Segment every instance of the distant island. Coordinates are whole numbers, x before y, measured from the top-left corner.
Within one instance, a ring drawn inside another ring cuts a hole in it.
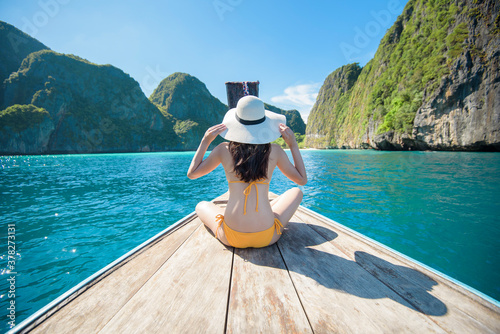
[[[462,0],[455,2],[440,0],[410,0],[397,20],[384,36],[374,57],[363,68],[357,63],[345,65],[335,70],[325,79],[306,125],[297,110],[285,110],[266,104],[267,109],[283,114],[303,147],[352,149],[500,151],[500,74],[499,67],[500,45],[500,5],[495,1]],[[38,154],[172,151],[195,150],[206,128],[221,121],[228,107],[212,95],[200,80],[186,73],[174,73],[162,80],[148,99],[137,82],[122,70],[110,65],[97,65],[77,56],[58,53],[11,25],[0,20],[0,154]]]
[[[145,96],[137,82],[122,70],[110,65],[97,65],[77,56],[58,53],[48,49],[45,45],[5,22],[0,22],[0,79],[3,83],[0,90],[0,154],[40,154],[168,151],[195,150],[207,128],[222,121],[228,107],[213,96],[202,82],[189,74],[175,73],[162,80],[149,98]],[[305,125],[297,110],[284,110],[267,104],[269,109],[285,115],[290,126],[295,132],[305,135]]]

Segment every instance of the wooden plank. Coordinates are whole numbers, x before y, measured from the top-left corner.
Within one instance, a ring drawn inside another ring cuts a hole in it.
[[[338,236],[330,241],[350,259],[354,261],[401,296],[411,304],[415,310],[427,315],[435,322],[448,331],[469,333],[473,332],[490,333],[500,333],[500,309],[467,290],[416,264],[386,249],[380,247],[340,227],[334,230]],[[329,224],[321,221],[302,210],[298,213],[300,218],[325,237],[333,227]]]
[[[226,247],[213,237],[204,226],[200,226],[179,249],[148,281],[107,324],[100,333],[193,333],[222,333],[224,328],[233,253],[233,249]]]
[[[355,262],[349,259],[326,239],[307,225],[302,223],[292,222],[278,244],[286,264],[312,327],[315,333],[328,333],[332,332],[351,333],[425,332],[427,333],[444,332],[442,329],[423,315],[413,310],[411,305],[365,270]]]
[[[227,333],[312,333],[311,328],[292,283],[276,244],[269,247],[257,249],[235,249],[227,325]]]
[[[228,333],[253,332],[375,332],[500,332],[500,309],[472,293],[411,261],[365,239],[339,225],[330,225],[318,215],[300,208],[278,244],[267,248],[236,250],[224,246],[214,238],[198,219],[132,257],[107,276],[88,288],[36,328],[35,332],[79,333],[98,332],[108,333],[123,332],[132,333],[223,332],[226,325]],[[228,193],[214,200],[223,207]],[[231,292],[229,289],[232,269]]]
[[[193,232],[202,223],[198,220],[189,223],[174,231],[132,258],[94,285],[63,307],[33,330],[32,333],[94,333],[99,331],[160,267]]]

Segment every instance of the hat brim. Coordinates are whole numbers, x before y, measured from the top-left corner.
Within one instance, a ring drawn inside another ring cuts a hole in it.
[[[269,143],[279,138],[281,135],[279,128],[280,123],[286,124],[286,116],[266,110],[265,111],[265,121],[261,123],[252,125],[244,125],[237,120],[235,116],[236,112],[236,107],[228,111],[225,116],[222,123],[226,125],[227,129],[219,135],[227,140],[241,143],[254,144],[264,144]]]

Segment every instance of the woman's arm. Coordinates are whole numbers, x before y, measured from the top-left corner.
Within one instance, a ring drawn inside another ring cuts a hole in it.
[[[189,179],[195,179],[205,175],[209,173],[215,169],[221,162],[220,155],[220,145],[215,148],[205,160],[203,160],[204,155],[212,141],[221,133],[227,128],[224,124],[219,124],[209,128],[205,133],[203,138],[194,156],[190,166],[188,170],[187,175]]]
[[[307,182],[307,176],[305,166],[303,162],[301,154],[293,132],[290,128],[283,124],[280,124],[280,132],[284,140],[289,147],[294,161],[294,165],[291,164],[285,152],[281,150],[281,151],[278,157],[278,162],[277,166],[283,173],[286,176],[291,180],[299,185],[305,185]]]

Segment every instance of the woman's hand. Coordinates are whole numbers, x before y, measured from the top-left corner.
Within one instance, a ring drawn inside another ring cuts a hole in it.
[[[305,185],[307,182],[307,176],[305,168],[299,148],[298,144],[296,140],[295,135],[291,129],[284,124],[280,124],[280,132],[284,140],[289,147],[294,161],[294,165],[291,164],[286,154],[282,149],[278,161],[278,167],[283,173],[286,176],[291,180],[295,182],[300,185]]]
[[[203,138],[194,156],[190,166],[187,173],[188,178],[195,179],[202,176],[207,174],[217,167],[221,163],[220,154],[220,149],[218,149],[220,146],[214,148],[210,154],[207,159],[203,160],[205,154],[211,142],[221,133],[226,130],[226,126],[223,124],[219,124],[209,128],[205,133]]]
[[[222,123],[213,126],[206,130],[206,131],[202,140],[209,144],[221,133],[227,129],[225,124],[222,124]]]
[[[284,124],[280,123],[279,127],[281,128],[279,130],[285,142],[288,146],[290,148],[291,148],[298,145],[296,141],[295,135],[291,129],[287,126]]]

